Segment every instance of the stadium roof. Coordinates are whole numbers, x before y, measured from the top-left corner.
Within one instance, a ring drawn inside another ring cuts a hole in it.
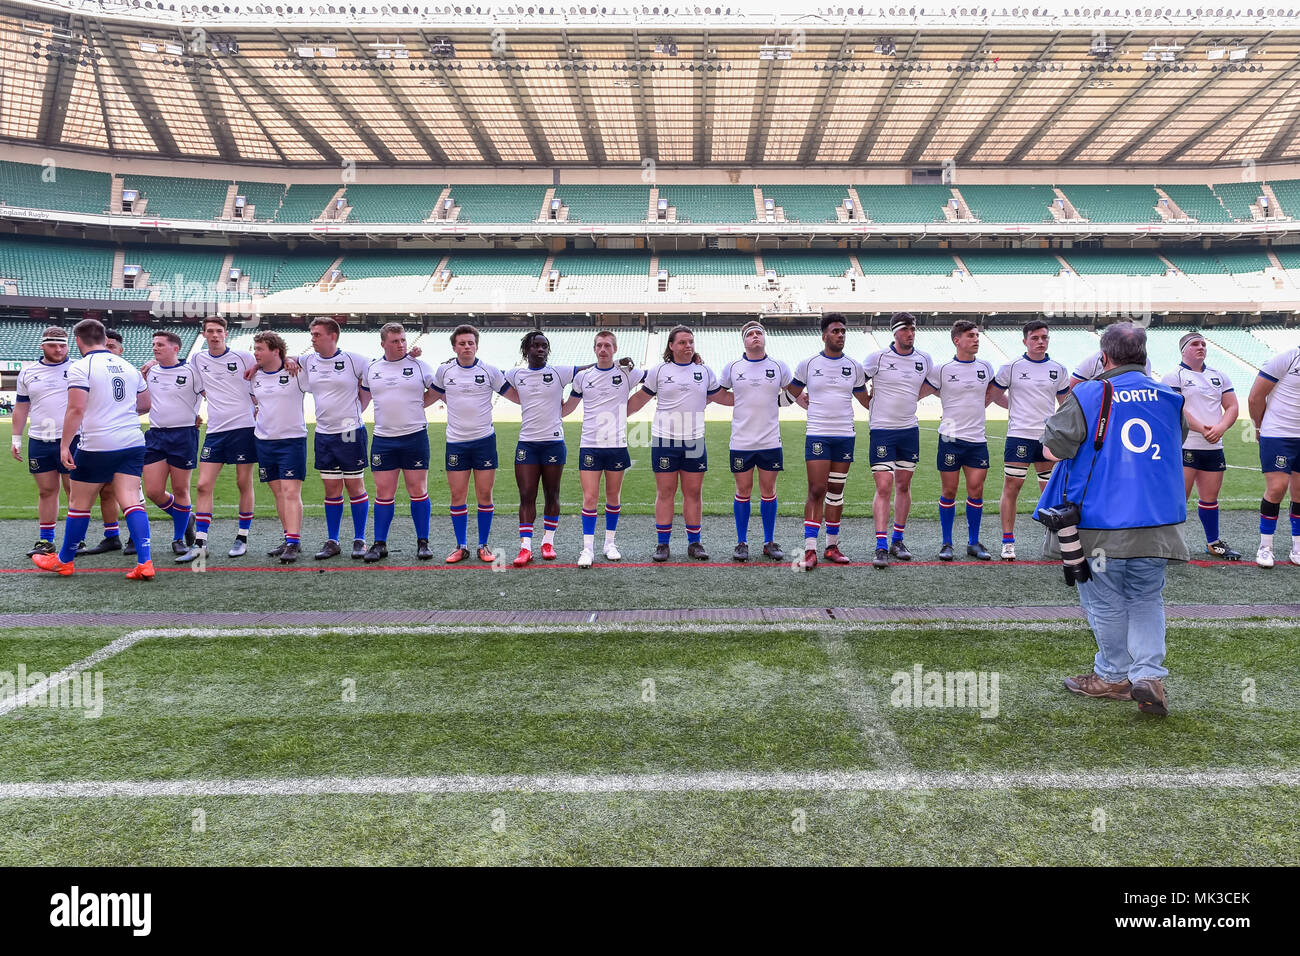
[[[1153,8],[1132,11],[1082,7],[1051,15],[1021,7],[841,8],[798,15],[741,15],[722,8],[512,6],[224,4],[0,0],[0,141],[146,157],[286,165],[636,167],[651,159],[661,166],[890,168],[924,166],[1200,166],[1300,160],[1300,19],[1296,10]]]

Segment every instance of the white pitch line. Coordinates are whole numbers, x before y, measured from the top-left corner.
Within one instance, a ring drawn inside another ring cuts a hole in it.
[[[903,771],[911,770],[912,765],[907,753],[891,728],[875,692],[863,679],[861,673],[850,664],[842,633],[835,631],[826,631],[818,634],[819,642],[829,661],[831,677],[841,692],[848,710],[869,746],[873,758],[881,765]]]
[[[44,781],[0,784],[0,800],[269,796],[546,793],[563,794],[779,792],[864,792],[1058,790],[1173,790],[1212,788],[1300,787],[1300,770],[1176,770],[1147,772],[1082,772],[1016,771],[997,773],[943,772],[738,772],[586,775],[529,775],[394,777],[375,776],[153,781]]]
[[[121,637],[83,659],[56,673],[52,674],[20,694],[15,694],[0,700],[0,717],[24,705],[62,684],[78,673],[86,670],[124,651],[148,635],[146,631],[133,631]]]
[[[134,630],[68,667],[48,677],[26,691],[0,700],[0,717],[69,680],[73,676],[115,656],[145,639],[303,636],[318,637],[331,635],[379,637],[397,635],[458,636],[490,637],[500,635],[581,636],[587,635],[642,634],[653,632],[659,622],[612,622],[604,623],[576,623],[525,625],[500,625],[489,622],[469,625],[417,625],[357,626],[333,625],[314,627],[159,628]],[[1088,631],[1086,620],[1044,618],[1031,620],[950,620],[887,622],[818,621],[701,623],[686,621],[692,634],[733,633],[740,631],[755,634],[795,632],[802,630],[856,634],[905,632],[978,630],[984,633],[1021,632],[1050,621],[1055,631]],[[1166,622],[1172,627],[1218,623],[1240,630],[1270,629],[1296,626],[1300,619],[1273,619],[1251,620],[1217,619],[1212,621],[1169,617]]]

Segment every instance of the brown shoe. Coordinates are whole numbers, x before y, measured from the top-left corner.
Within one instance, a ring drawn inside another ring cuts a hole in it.
[[[851,559],[844,555],[837,545],[830,545],[825,549],[823,557],[826,561],[838,564],[847,564],[851,563]]]
[[[1168,716],[1168,709],[1165,691],[1162,679],[1144,679],[1138,681],[1132,686],[1131,697],[1138,702],[1139,709],[1143,712],[1161,716]]]
[[[1105,681],[1093,672],[1088,673],[1065,679],[1064,684],[1067,689],[1074,693],[1093,698],[1104,698],[1127,701],[1133,699],[1131,692],[1132,686],[1128,680],[1113,683]]]

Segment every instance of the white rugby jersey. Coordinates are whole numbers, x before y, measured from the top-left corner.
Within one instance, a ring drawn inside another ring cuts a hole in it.
[[[994,379],[995,386],[1007,393],[1008,407],[1007,436],[1040,441],[1044,432],[1046,420],[1056,412],[1058,396],[1069,393],[1069,373],[1062,364],[1045,355],[1043,359],[1034,361],[1025,354],[1000,367]]]
[[[17,401],[30,403],[28,422],[28,436],[32,439],[47,441],[56,441],[60,439],[67,406],[68,372],[72,363],[69,357],[59,364],[50,364],[43,360],[23,367],[18,374],[16,388]]]
[[[942,405],[941,438],[980,443],[987,441],[985,403],[987,387],[994,379],[994,371],[990,363],[978,357],[968,362],[953,358],[934,369],[926,381],[938,391]]]
[[[505,377],[501,371],[476,359],[472,366],[466,367],[455,360],[437,367],[434,371],[433,387],[443,399],[447,407],[447,423],[446,442],[470,442],[495,434],[492,419],[492,397],[494,393],[503,394],[507,387]]]
[[[656,396],[656,406],[651,429],[652,438],[676,441],[693,441],[704,436],[704,412],[709,396],[720,389],[714,372],[706,365],[693,363],[683,365],[669,360],[654,366],[647,371],[642,387],[650,394]]]
[[[155,364],[146,377],[151,399],[149,415],[150,427],[165,428],[195,426],[204,388],[201,376],[193,365],[181,360],[177,365],[168,367]]]
[[[388,438],[400,437],[425,429],[427,425],[423,394],[433,384],[434,373],[423,360],[404,356],[395,362],[382,357],[371,362],[367,366],[362,387],[370,391],[374,418],[374,436]]]
[[[76,388],[88,392],[86,410],[81,429],[81,450],[94,452],[123,450],[143,445],[145,440],[136,410],[136,395],[147,390],[146,384],[136,368],[124,359],[104,349],[96,349],[73,363],[68,370],[68,389]]]
[[[339,434],[356,429],[361,423],[361,407],[357,387],[362,383],[369,360],[354,352],[337,351],[333,356],[323,357],[313,350],[298,358],[301,373],[307,376],[308,391],[313,395],[317,420],[316,431],[323,434]]]
[[[254,436],[263,440],[280,440],[306,437],[307,431],[303,406],[303,396],[311,390],[303,375],[293,376],[282,366],[278,371],[267,372],[260,369],[249,384],[249,392],[257,402],[257,411]]]
[[[253,355],[249,352],[229,349],[216,356],[205,350],[198,352],[191,360],[202,378],[207,402],[207,432],[211,434],[254,426],[253,408],[249,396],[248,382],[243,377],[247,369],[257,367]]]
[[[520,367],[513,368],[505,373],[505,381],[516,390],[520,399],[522,421],[519,436],[519,441],[544,442],[563,440],[562,411],[564,387],[573,381],[577,370],[575,366],[567,365],[556,368],[548,364],[539,369]]]
[[[865,390],[865,375],[861,364],[846,355],[836,358],[831,358],[821,352],[800,362],[794,371],[793,384],[806,387],[809,401],[807,413],[807,435],[825,437],[851,437],[855,435],[853,415],[853,394]]]
[[[744,355],[722,368],[718,381],[721,387],[733,390],[734,400],[729,448],[738,450],[753,451],[781,448],[781,441],[777,400],[782,389],[793,381],[793,375],[785,363],[767,356],[754,361]]]
[[[1226,374],[1206,366],[1199,373],[1180,361],[1178,367],[1163,378],[1162,382],[1184,396],[1184,411],[1202,423],[1215,424],[1223,415],[1223,396],[1234,391],[1233,385]],[[1210,443],[1200,431],[1190,428],[1182,448],[1193,450],[1217,450],[1223,447],[1222,439],[1216,443]]]
[[[1262,367],[1259,374],[1276,384],[1267,399],[1266,409],[1261,423],[1260,434],[1269,437],[1300,438],[1300,346],[1275,356]]]
[[[646,378],[646,371],[638,369],[627,370],[616,364],[608,368],[592,367],[577,373],[572,384],[572,395],[582,398],[584,407],[579,446],[583,447],[602,448],[623,448],[627,446],[626,422],[627,403],[631,391]]]
[[[864,377],[871,381],[870,423],[872,428],[891,429],[908,429],[918,427],[917,407],[921,388],[933,365],[932,359],[927,353],[914,349],[906,354],[899,353],[892,343],[888,348],[871,353],[863,364]]]
[[[1082,380],[1092,380],[1098,378],[1104,370],[1103,365],[1103,353],[1098,350],[1080,363],[1072,373],[1073,377]],[[1144,370],[1148,377],[1153,377],[1152,368],[1148,357]]]

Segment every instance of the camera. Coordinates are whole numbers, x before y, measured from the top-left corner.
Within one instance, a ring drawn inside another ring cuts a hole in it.
[[[1038,509],[1034,517],[1050,531],[1057,534],[1062,556],[1063,572],[1067,585],[1073,586],[1078,582],[1087,582],[1092,578],[1091,567],[1084,554],[1080,541],[1077,527],[1081,519],[1080,504],[1064,499],[1061,505]]]

